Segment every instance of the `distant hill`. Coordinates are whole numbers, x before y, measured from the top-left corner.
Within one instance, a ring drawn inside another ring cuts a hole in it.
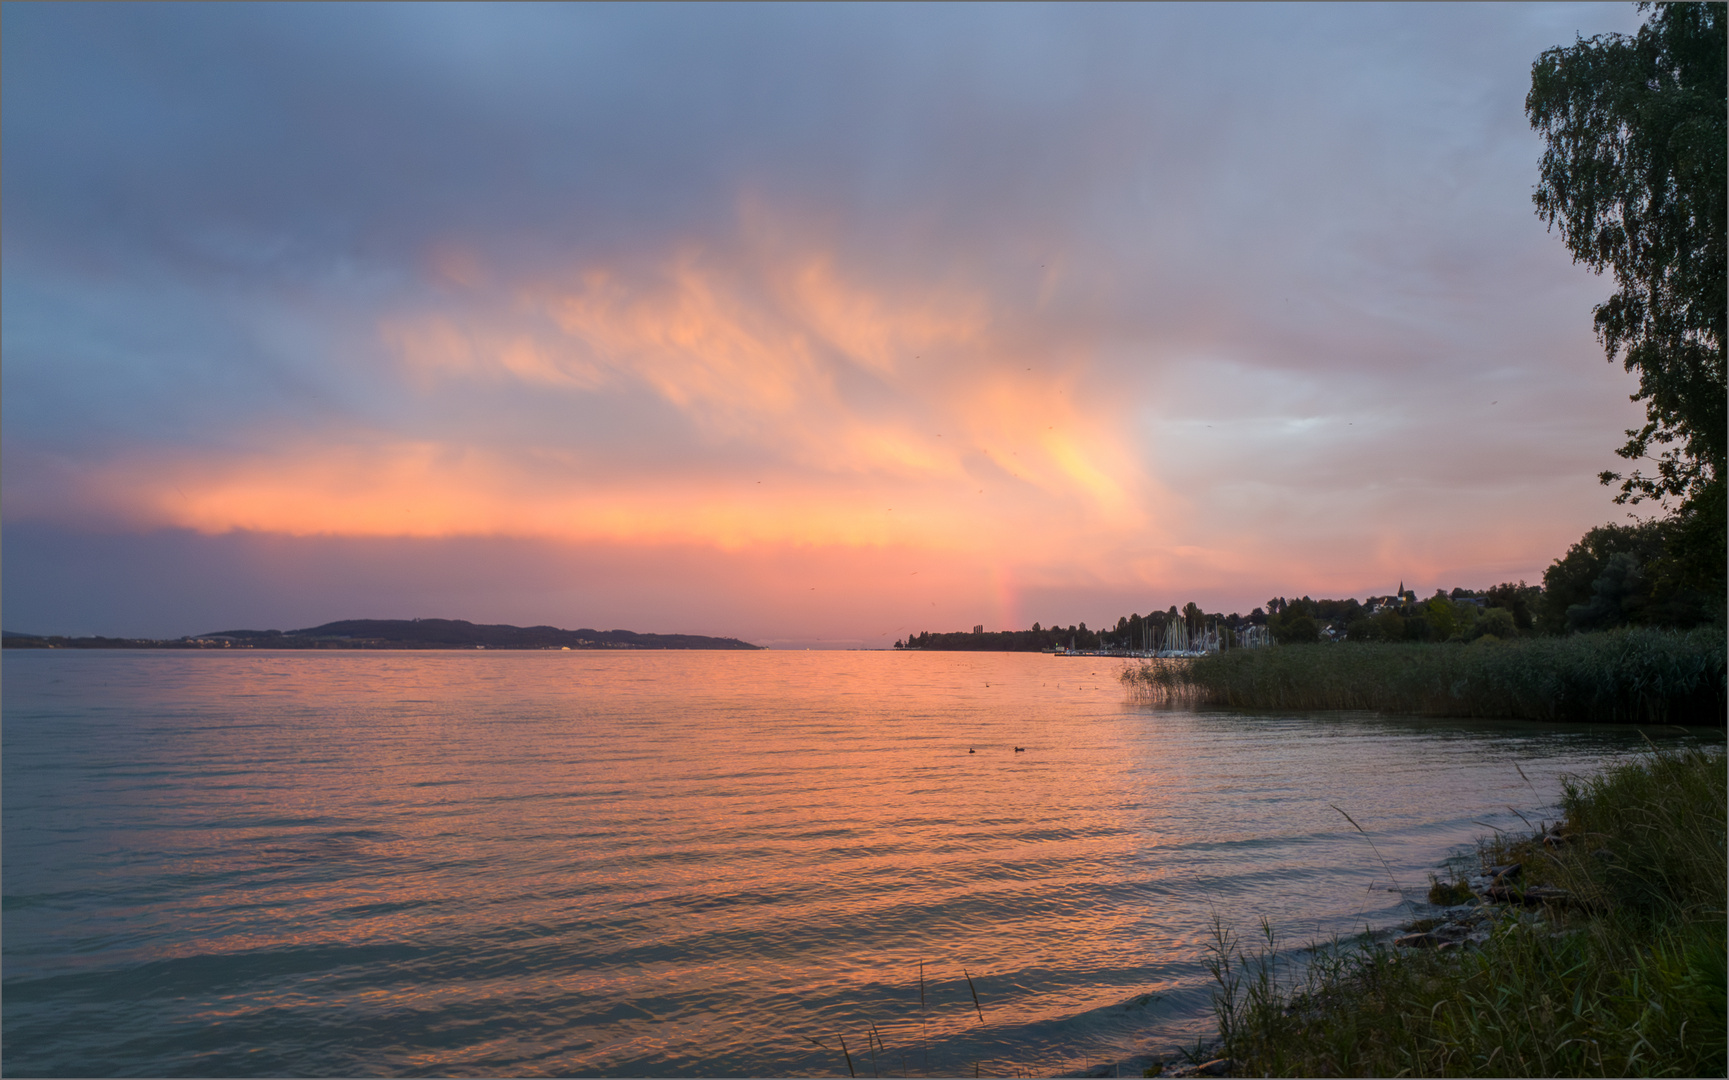
[[[48,637],[6,632],[1,642],[8,648],[238,648],[307,649],[522,649],[749,650],[761,648],[738,639],[697,635],[637,633],[625,630],[561,629],[549,626],[522,627],[442,619],[394,620],[342,620],[300,630],[230,630],[170,640]]]

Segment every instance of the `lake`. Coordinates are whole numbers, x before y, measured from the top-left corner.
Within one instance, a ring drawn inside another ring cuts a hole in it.
[[[1129,701],[1115,678],[1121,661],[1022,654],[835,652],[11,652],[3,657],[3,936],[0,966],[5,1075],[846,1074],[905,1074],[1050,1074],[1139,1064],[1210,1031],[1204,952],[1215,918],[1246,932],[1265,918],[1294,943],[1388,926],[1411,916],[1437,863],[1481,833],[1552,813],[1561,777],[1638,750],[1639,730],[1330,715],[1296,717],[1158,708]]]

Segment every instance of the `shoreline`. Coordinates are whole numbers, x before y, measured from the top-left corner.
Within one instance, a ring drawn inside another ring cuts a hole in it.
[[[1303,970],[1279,972],[1279,950],[1269,934],[1266,946],[1247,953],[1222,930],[1212,966],[1219,1031],[1212,1072],[1186,1065],[1149,1075],[1725,1075],[1725,753],[1720,747],[1659,750],[1564,783],[1561,821],[1478,839],[1475,873],[1446,866],[1447,880],[1432,874],[1428,900],[1438,913],[1404,922],[1402,931],[1315,950]]]

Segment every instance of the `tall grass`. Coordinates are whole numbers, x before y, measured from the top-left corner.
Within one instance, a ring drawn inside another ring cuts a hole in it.
[[[1726,770],[1722,750],[1657,752],[1566,788],[1563,842],[1490,843],[1486,858],[1522,861],[1528,881],[1569,889],[1574,903],[1537,912],[1503,908],[1488,939],[1478,947],[1442,953],[1375,946],[1327,948],[1293,979],[1274,970],[1278,955],[1269,930],[1265,946],[1250,953],[1221,929],[1211,959],[1223,1048],[1245,1075],[1723,1076],[1729,1067],[1725,1023],[1729,945],[1725,932]]]
[[[1725,673],[1726,636],[1721,629],[1705,628],[1684,632],[1632,629],[1559,637],[1475,642],[1469,645],[1344,643],[1233,650],[1188,661],[1156,661],[1125,669],[1122,676],[1133,692],[1153,698],[1189,699],[1226,707],[1301,710],[1356,709],[1421,715],[1616,723],[1723,725],[1729,706]]]

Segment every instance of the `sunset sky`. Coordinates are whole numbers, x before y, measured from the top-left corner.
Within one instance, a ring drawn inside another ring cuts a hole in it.
[[[1275,595],[1353,596],[1532,580],[1588,527],[1624,515],[1594,478],[1640,416],[1632,377],[1604,361],[1589,320],[1612,286],[1576,265],[1530,204],[1541,146],[1522,113],[1532,60],[1545,48],[1639,24],[1633,5],[669,6],[9,5],[3,11],[3,144],[3,620],[8,631],[155,636],[415,616],[735,636],[775,646],[881,647],[916,631],[1106,621],[1183,602],[1244,613]]]

